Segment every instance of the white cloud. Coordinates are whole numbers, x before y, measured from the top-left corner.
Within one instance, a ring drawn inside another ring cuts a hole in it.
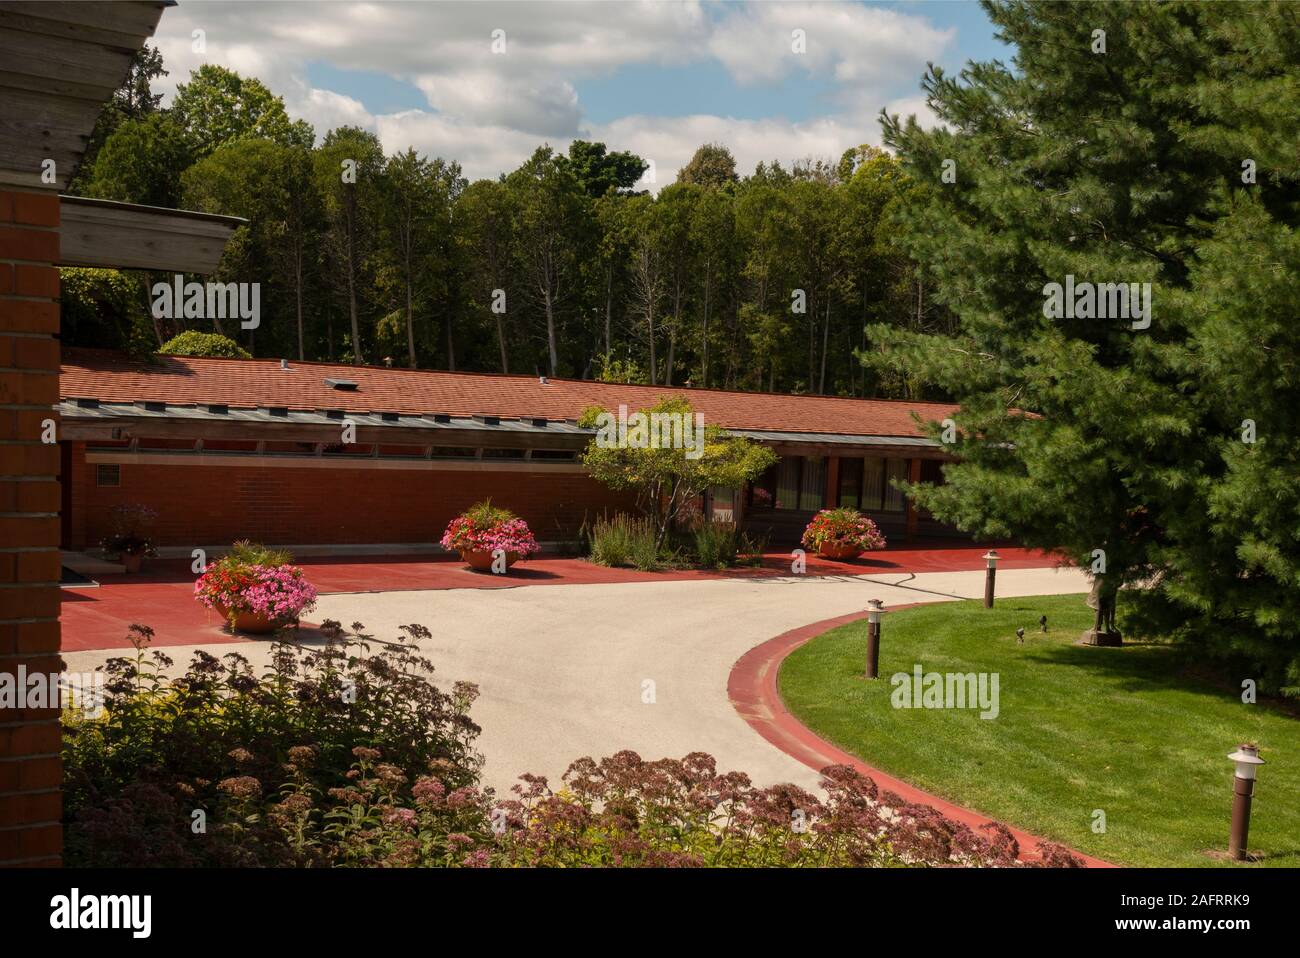
[[[846,149],[865,143],[879,144],[879,128],[872,117],[864,117],[862,122],[850,122],[838,117],[826,117],[802,123],[793,123],[780,119],[746,120],[706,115],[684,117],[629,116],[591,129],[590,136],[632,151],[655,163],[658,189],[673,181],[679,169],[686,164],[701,144],[711,142],[724,143],[735,156],[738,174],[750,174],[759,162],[778,160],[788,169],[794,161],[807,158],[826,158],[836,162]]]
[[[361,102],[351,97],[331,91],[299,85],[297,96],[286,98],[288,112],[297,118],[306,119],[319,134],[341,126],[356,126],[375,131],[377,119],[369,113]]]
[[[416,83],[432,107],[442,113],[489,125],[502,125],[542,136],[575,136],[579,129],[581,114],[577,94],[570,82],[540,75],[520,77],[478,68],[454,74],[428,75],[417,78]]]
[[[196,66],[211,61],[259,78],[285,99],[290,116],[311,121],[319,136],[341,124],[376,130],[388,152],[409,147],[460,161],[469,177],[492,177],[516,167],[543,141],[563,150],[573,137],[595,138],[655,160],[659,187],[668,182],[702,142],[718,141],[730,146],[744,174],[760,160],[838,157],[845,148],[880,139],[876,116],[881,106],[934,122],[921,97],[909,96],[927,60],[938,59],[954,35],[927,22],[922,4],[915,15],[848,3],[762,3],[703,7],[699,2],[535,3],[244,3],[191,1],[165,11],[156,40],[171,75],[154,86],[168,97]],[[586,120],[576,85],[612,77],[619,68],[648,64],[665,68],[720,63],[738,84],[760,86],[801,74],[824,79],[831,92],[826,115],[796,123],[782,118],[742,119],[702,114],[680,117],[630,115],[599,123]],[[307,80],[312,63],[347,71],[373,71],[409,84],[425,98],[429,108],[373,115],[353,91],[316,88]],[[806,31],[808,52],[798,56],[789,50],[792,29]],[[198,54],[190,48],[192,29],[205,30],[207,51]],[[506,31],[506,53],[493,54],[491,44],[493,29]]]
[[[956,34],[931,27],[922,17],[850,4],[818,3],[739,5],[720,21],[710,35],[709,50],[740,83],[772,83],[797,70],[832,77],[840,84],[878,83],[896,78],[901,70],[914,77],[928,60],[936,60]],[[795,30],[802,31],[802,52],[795,52]]]
[[[504,127],[463,122],[444,116],[421,111],[406,111],[401,113],[378,116],[374,127],[387,154],[413,147],[419,152],[458,161],[469,179],[494,178],[500,173],[516,169],[541,143],[536,135]],[[556,148],[567,148],[567,141],[550,141]]]

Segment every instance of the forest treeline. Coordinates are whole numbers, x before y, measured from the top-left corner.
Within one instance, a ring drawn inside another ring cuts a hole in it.
[[[725,144],[704,144],[670,185],[649,184],[645,159],[596,142],[574,141],[564,153],[543,144],[517,170],[470,183],[453,157],[428,157],[410,149],[388,155],[374,133],[345,125],[318,136],[259,81],[210,64],[194,71],[165,109],[149,82],[165,72],[159,52],[146,47],[100,120],[71,190],[85,196],[239,216],[250,221],[233,236],[213,281],[260,283],[261,322],[255,330],[219,320],[155,319],[149,308],[148,287],[170,276],[97,270],[64,270],[65,342],[145,353],[187,329],[224,334],[256,356],[550,375],[660,384],[862,396],[915,397],[926,388],[905,373],[863,365],[857,355],[874,350],[864,331],[871,323],[942,335],[953,321],[950,313],[930,302],[923,273],[894,241],[891,210],[916,186],[890,154],[865,145],[847,151],[838,159],[764,163],[742,176]]]

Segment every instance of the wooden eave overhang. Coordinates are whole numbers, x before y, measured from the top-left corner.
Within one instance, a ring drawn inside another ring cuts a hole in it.
[[[158,0],[146,2],[13,2],[2,0],[0,7],[0,103],[4,104],[0,125],[0,184],[39,190],[64,189],[78,165],[101,109],[125,79],[131,59],[155,30],[163,9],[172,4]],[[42,176],[52,159],[53,183]]]
[[[91,399],[66,398],[60,405],[63,438],[84,441],[139,438],[174,439],[257,439],[271,441],[337,442],[345,420],[355,425],[357,442],[401,444],[511,448],[584,449],[595,432],[568,420],[520,419],[436,415],[399,415],[380,411],[356,412],[278,408],[240,408],[209,404],[179,405],[163,403],[106,403]],[[885,452],[899,457],[949,459],[940,442],[924,437],[877,436],[779,432],[735,429],[728,432],[764,443],[782,455],[819,455],[846,456]]]
[[[239,227],[248,222],[243,218],[178,210],[65,195],[60,197],[61,235],[60,265],[124,269],[143,269],[182,273],[210,274],[215,271],[228,240]]]
[[[141,438],[260,440],[338,443],[345,422],[354,424],[357,442],[522,449],[537,448],[583,450],[594,432],[565,421],[498,419],[493,425],[471,417],[397,415],[379,411],[366,413],[323,410],[224,407],[207,404],[188,406],[147,403],[99,403],[93,400],[66,399],[59,405],[62,438],[83,441]]]

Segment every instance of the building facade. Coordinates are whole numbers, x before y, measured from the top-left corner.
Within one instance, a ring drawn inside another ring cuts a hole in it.
[[[936,479],[945,456],[939,444],[923,436],[914,416],[939,421],[953,413],[952,406],[597,383],[584,381],[279,361],[164,357],[138,361],[111,352],[68,349],[63,359],[59,411],[64,423],[60,450],[65,477],[60,538],[65,550],[93,549],[109,532],[113,506],[141,504],[157,512],[156,538],[164,550],[217,549],[241,538],[324,551],[432,547],[450,520],[474,502],[489,498],[525,517],[541,542],[559,544],[576,540],[586,522],[634,506],[629,494],[613,492],[587,475],[579,459],[594,432],[577,424],[587,408],[644,410],[665,396],[684,396],[708,423],[773,447],[781,459],[766,475],[742,489],[713,489],[701,505],[713,518],[739,520],[777,546],[792,545],[813,513],[826,506],[851,505],[874,517],[891,538],[952,533],[913,509],[892,480]]]

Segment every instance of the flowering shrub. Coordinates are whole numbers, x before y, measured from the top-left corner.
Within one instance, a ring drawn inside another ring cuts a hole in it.
[[[134,656],[106,662],[105,703],[99,719],[64,715],[65,862],[85,866],[229,866],[379,863],[382,856],[358,836],[369,826],[365,814],[351,820],[354,791],[375,791],[371,806],[420,808],[419,777],[434,774],[444,792],[447,818],[438,822],[443,836],[468,828],[455,815],[477,780],[480,760],[471,745],[479,730],[467,713],[478,691],[469,683],[456,683],[448,693],[431,684],[432,663],[411,650],[411,643],[430,637],[421,625],[404,626],[405,637],[374,655],[359,623],[348,640],[337,622],[325,622],[323,648],[273,645],[269,668],[259,676],[237,652],[218,658],[199,651],[183,675],[168,679],[172,659],[147,647],[153,630],[132,625]],[[206,812],[206,832],[191,832],[194,810]],[[473,820],[482,824],[487,813],[478,805]],[[396,818],[383,829],[398,828]]]
[[[827,545],[849,547],[866,551],[885,548],[885,540],[873,521],[851,507],[820,510],[803,532],[801,541],[806,548],[818,550]]]
[[[157,651],[144,655],[152,630],[132,626],[136,656],[109,660],[104,714],[93,721],[70,713],[64,718],[65,862],[78,867],[167,866],[753,867],[1022,866],[1013,834],[997,823],[975,831],[926,806],[909,804],[845,765],[822,770],[823,798],[788,783],[757,789],[742,772],[719,772],[707,753],[648,762],[632,751],[572,763],[558,793],[542,777],[525,774],[503,802],[477,784],[481,760],[471,746],[480,729],[467,715],[478,690],[466,682],[443,694],[428,679],[433,664],[396,642],[371,657],[368,634],[346,642],[338,622],[327,622],[322,650],[277,644],[268,673],[256,678],[244,656],[197,653],[185,676],[165,679],[171,659]],[[1079,866],[1066,849],[1046,844],[1037,865]],[[410,643],[430,638],[427,628],[403,626]],[[204,811],[206,829],[192,831],[195,810]]]
[[[485,859],[494,864],[545,866],[807,867],[929,865],[1018,866],[1019,846],[1007,827],[993,822],[979,833],[925,805],[911,805],[892,793],[879,793],[874,782],[846,765],[822,769],[823,800],[790,783],[757,789],[743,772],[718,772],[713,756],[697,752],[680,759],[644,760],[634,752],[624,751],[598,761],[586,757],[573,763],[564,775],[565,789],[552,793],[544,778],[524,774],[513,790],[518,798],[501,803],[505,826]],[[1062,848],[1044,846],[1042,864],[1061,866],[1082,864]],[[471,856],[464,864],[481,862]]]
[[[526,522],[508,510],[492,506],[490,500],[474,506],[449,524],[440,543],[447,550],[463,552],[493,552],[498,549],[508,553],[517,553],[522,559],[540,550]]]
[[[230,616],[240,613],[264,614],[271,622],[295,621],[314,606],[317,594],[301,568],[289,564],[290,555],[282,551],[272,551],[247,542],[238,542],[232,552],[210,564],[195,584],[195,597],[201,604]]]

